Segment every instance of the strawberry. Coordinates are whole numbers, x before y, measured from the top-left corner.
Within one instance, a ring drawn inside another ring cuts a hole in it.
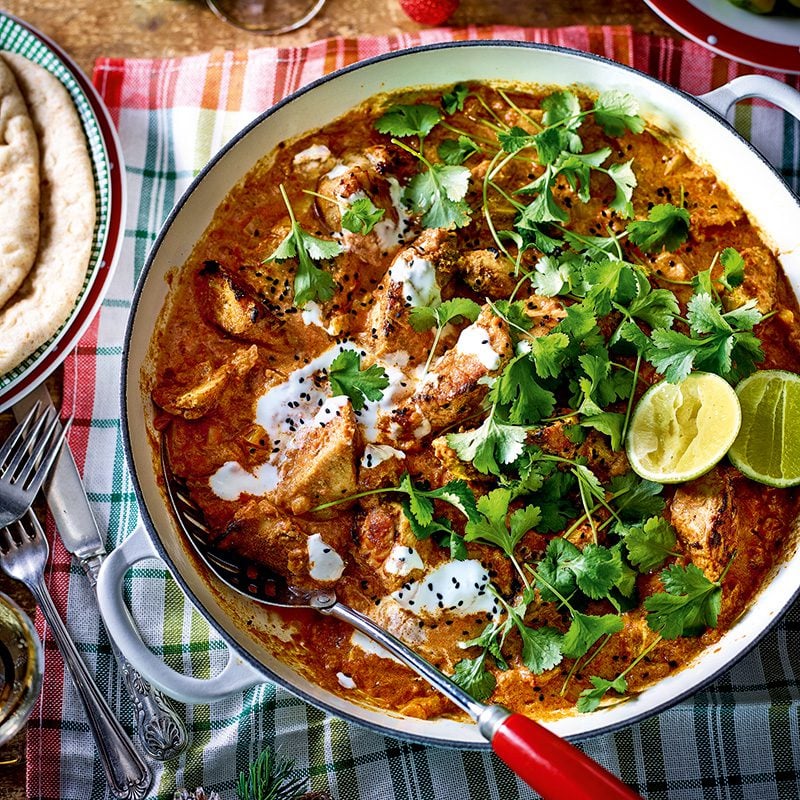
[[[401,7],[408,17],[417,22],[424,25],[438,25],[444,23],[455,11],[459,4],[459,0],[399,0]]]

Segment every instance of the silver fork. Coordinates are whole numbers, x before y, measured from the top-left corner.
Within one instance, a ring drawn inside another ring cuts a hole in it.
[[[5,527],[20,519],[32,505],[60,450],[71,420],[59,431],[58,416],[49,409],[42,414],[38,415],[40,404],[37,403],[11,433],[0,449],[0,527]]]
[[[34,596],[53,634],[85,708],[87,716],[112,794],[122,800],[138,800],[145,797],[152,780],[151,772],[101,694],[69,634],[53,602],[45,583],[44,572],[49,554],[49,545],[45,534],[35,514],[29,508],[22,519],[0,531],[0,567],[9,576],[25,584]]]

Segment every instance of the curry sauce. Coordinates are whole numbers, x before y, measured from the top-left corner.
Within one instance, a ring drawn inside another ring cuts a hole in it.
[[[152,395],[174,473],[185,479],[220,547],[266,565],[299,587],[333,587],[341,601],[375,619],[475,695],[540,718],[620,700],[688,663],[732,626],[787,549],[798,506],[797,491],[756,485],[724,461],[698,480],[676,486],[655,485],[632,474],[622,443],[630,410],[647,386],[682,369],[715,366],[732,384],[757,367],[800,371],[796,301],[775,256],[725,187],[661,131],[644,125],[631,97],[566,90],[477,84],[378,97],[267,155],[231,191],[172,283],[170,308],[153,342],[157,366]],[[300,612],[288,620],[305,675],[327,688],[357,701],[424,718],[458,713],[448,702],[376,646],[338,621]],[[692,323],[701,302],[728,325],[715,339]],[[668,617],[653,596],[682,607],[681,616]],[[689,356],[679,349],[700,344],[707,355]]]

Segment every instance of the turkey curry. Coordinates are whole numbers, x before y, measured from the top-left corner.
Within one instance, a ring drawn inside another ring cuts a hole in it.
[[[212,532],[213,545],[280,572],[297,588],[333,587],[341,600],[390,630],[474,695],[541,719],[620,701],[690,662],[731,626],[787,551],[798,506],[798,491],[757,485],[724,461],[695,481],[666,487],[632,473],[623,447],[631,412],[645,388],[662,379],[677,382],[692,370],[715,372],[734,384],[758,368],[800,369],[796,300],[775,256],[723,185],[667,134],[646,124],[628,95],[475,83],[376,97],[333,122],[267,153],[230,192],[185,264],[171,276],[170,300],[154,339],[156,427],[166,441],[172,470],[185,481]],[[286,619],[310,680],[355,701],[423,718],[458,714],[455,708],[385,652],[339,621],[297,612]]]

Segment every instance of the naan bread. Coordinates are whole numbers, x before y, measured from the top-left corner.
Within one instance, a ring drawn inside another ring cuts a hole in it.
[[[34,264],[39,240],[39,151],[36,134],[27,107],[11,69],[0,59],[0,309],[20,286]]]
[[[19,290],[0,311],[0,375],[13,368],[50,338],[67,319],[81,290],[90,258],[96,214],[93,174],[86,141],[79,118],[68,92],[58,79],[43,68],[16,54],[2,53],[2,57],[12,70],[28,107],[39,142],[41,179],[40,198],[40,241],[35,263]]]

